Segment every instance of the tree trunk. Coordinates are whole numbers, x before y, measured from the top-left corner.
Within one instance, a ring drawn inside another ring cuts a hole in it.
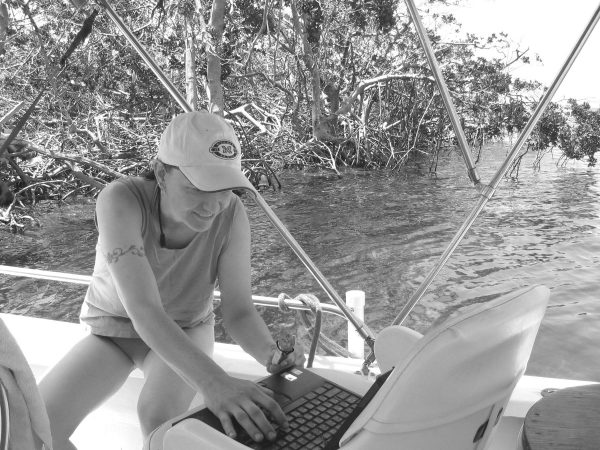
[[[198,93],[196,75],[196,65],[195,63],[196,47],[193,24],[194,10],[184,13],[185,33],[185,70],[186,92],[186,100],[193,110],[198,110]]]
[[[223,115],[224,107],[224,101],[223,90],[221,80],[221,66],[220,51],[222,38],[224,30],[224,20],[226,0],[213,0],[212,8],[208,26],[208,33],[206,46],[207,60],[207,74],[205,87],[208,99],[208,111]]]
[[[8,10],[7,5],[3,3],[0,3],[0,55],[5,55],[5,47],[4,49],[8,28],[9,23]]]
[[[291,7],[293,23],[296,33],[301,39],[303,52],[302,56],[305,64],[310,73],[312,92],[312,105],[311,112],[313,136],[318,139],[327,138],[329,134],[323,124],[321,118],[321,79],[319,67],[314,58],[312,49],[309,41],[304,19],[299,16],[295,1],[291,1]]]

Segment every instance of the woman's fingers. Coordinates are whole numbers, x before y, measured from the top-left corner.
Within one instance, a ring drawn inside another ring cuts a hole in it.
[[[254,399],[267,413],[272,419],[272,420],[285,429],[289,427],[288,421],[283,411],[280,406],[270,395],[266,394],[261,390]]]
[[[221,423],[223,429],[226,434],[233,439],[237,438],[237,434],[234,427],[229,415],[227,412],[224,411],[217,415]]]
[[[294,361],[293,365],[298,366],[304,366],[306,359],[302,345],[298,345],[295,349],[294,353],[292,354]]]
[[[298,366],[302,366],[306,363],[306,358],[304,354],[304,350],[303,346],[299,343],[297,343],[293,353],[291,353],[284,358],[279,364],[271,363],[273,364],[267,364],[267,371],[271,373],[276,373],[284,370],[291,367]]]
[[[250,437],[256,441],[261,441],[265,438],[272,440],[276,438],[276,432],[271,422],[268,420],[267,415],[271,417],[275,422],[285,429],[289,426],[286,418],[278,403],[255,384],[248,382],[244,383],[248,383],[245,389],[241,389],[235,397],[231,397],[229,401],[222,402],[220,410],[216,415],[219,419],[226,434],[234,439],[236,436],[233,420],[237,421],[240,426],[247,432]]]
[[[228,436],[234,439],[238,436],[233,422],[235,420],[248,434],[254,441],[262,441],[265,435],[269,436],[269,433],[274,433],[274,429],[268,430],[268,429],[263,432],[255,423],[256,417],[252,420],[247,412],[242,407],[236,407],[228,411],[224,411],[218,415],[218,417],[225,432]],[[268,423],[263,414],[263,420]],[[260,413],[260,410],[257,406],[256,408]],[[262,424],[265,427],[264,421]]]
[[[263,440],[264,436],[269,436],[270,433],[274,433],[275,431],[259,408],[252,403],[250,404],[246,404],[245,407],[236,410],[233,414],[234,417],[243,429],[247,432],[250,437],[256,441],[260,441]]]
[[[276,438],[276,430],[263,411],[258,407],[256,403],[251,402],[246,405],[246,410],[247,416],[253,423],[258,429],[261,432],[253,437],[256,440],[261,440],[262,436],[266,437],[267,439],[272,440]],[[267,412],[268,416],[271,414]]]

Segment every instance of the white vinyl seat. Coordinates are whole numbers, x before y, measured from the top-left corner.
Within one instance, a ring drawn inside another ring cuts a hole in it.
[[[510,293],[483,304],[469,306],[421,336],[402,327],[390,327],[380,334],[383,341],[375,344],[375,354],[378,360],[395,367],[386,382],[367,407],[354,422],[341,439],[341,449],[348,450],[370,448],[384,449],[455,450],[485,449],[496,425],[499,421],[515,386],[525,370],[549,297],[549,290],[543,286],[535,286]],[[410,348],[401,348],[400,341]],[[394,347],[394,335],[398,338]]]
[[[0,380],[0,450],[8,450],[8,442],[10,434],[10,425],[8,405],[8,398],[6,390],[4,386]]]
[[[18,344],[2,320],[0,318],[0,450],[39,450],[50,449],[52,445],[48,417],[33,374]]]
[[[464,308],[456,315],[422,335],[404,327],[389,327],[378,336],[375,346],[376,355],[385,370],[387,364],[395,367],[381,388],[340,440],[342,450],[386,449],[405,450],[482,450],[486,448],[495,426],[499,421],[515,386],[525,370],[549,297],[549,290],[542,286],[535,286],[505,295],[485,303]],[[197,420],[187,419],[166,423],[143,448],[150,450],[235,449],[247,448]]]

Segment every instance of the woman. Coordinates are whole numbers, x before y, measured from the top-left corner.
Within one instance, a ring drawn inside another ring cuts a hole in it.
[[[75,449],[69,438],[84,417],[118,389],[135,367],[143,369],[145,382],[138,401],[138,416],[145,437],[164,421],[187,410],[196,390],[202,394],[206,404],[220,420],[225,431],[234,438],[234,419],[257,441],[275,438],[275,430],[261,409],[283,428],[287,426],[286,418],[277,403],[254,383],[229,377],[211,358],[214,341],[213,292],[217,278],[221,294],[221,307],[224,326],[241,347],[273,373],[305,362],[301,345],[280,362],[277,347],[266,326],[252,304],[250,280],[250,227],[243,205],[232,189],[254,189],[241,172],[240,145],[231,126],[219,116],[205,112],[192,112],[176,116],[163,133],[150,179],[131,177],[117,180],[103,190],[97,200],[96,217],[99,233],[93,277],[84,302],[80,319],[91,331],[40,381],[40,389],[48,410],[55,449]]]

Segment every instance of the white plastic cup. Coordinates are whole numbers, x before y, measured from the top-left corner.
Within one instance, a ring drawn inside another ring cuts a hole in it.
[[[351,311],[362,321],[364,321],[365,295],[365,292],[360,290],[352,290],[346,292],[346,304]],[[353,324],[348,321],[348,351],[356,358],[364,359],[364,341],[360,334],[356,330]]]

